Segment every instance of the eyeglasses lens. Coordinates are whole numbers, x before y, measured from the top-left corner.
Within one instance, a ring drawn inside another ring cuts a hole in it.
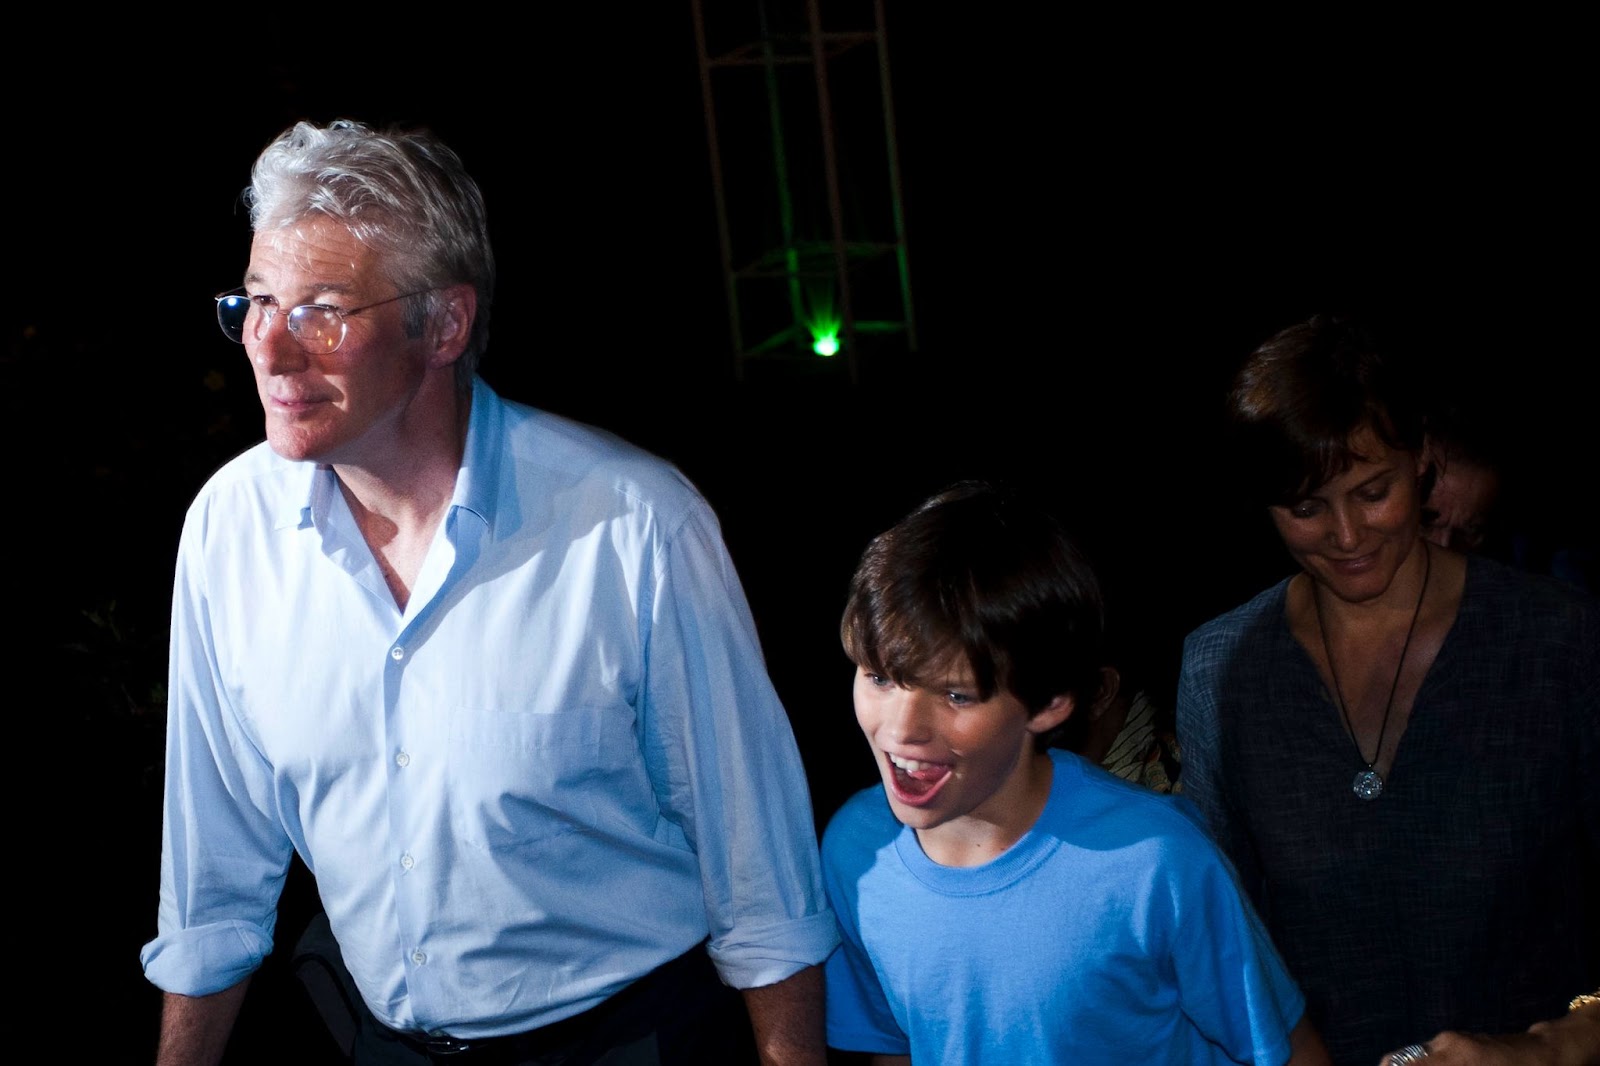
[[[251,302],[247,296],[235,294],[220,297],[217,302],[217,314],[219,325],[227,337],[238,344],[244,342],[246,320],[251,310]]]
[[[315,353],[330,353],[338,348],[343,338],[343,320],[337,313],[314,305],[300,305],[290,311],[287,325],[290,331],[307,351]]]

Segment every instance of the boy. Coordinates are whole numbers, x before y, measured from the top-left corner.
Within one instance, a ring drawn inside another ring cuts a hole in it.
[[[1104,614],[1097,576],[1060,527],[1039,506],[988,485],[965,483],[933,497],[868,547],[852,581],[840,634],[856,667],[856,715],[878,762],[883,786],[858,792],[832,819],[822,841],[826,887],[845,938],[826,968],[829,1045],[927,1064],[982,1063],[1327,1063],[1319,1037],[1302,1017],[1304,1002],[1220,855],[1185,802],[1123,782],[1050,744],[1064,741],[1076,708],[1088,709],[1101,685]]]

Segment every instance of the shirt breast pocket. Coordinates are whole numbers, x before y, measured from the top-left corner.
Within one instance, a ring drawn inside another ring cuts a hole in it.
[[[488,850],[519,847],[571,833],[592,831],[603,826],[615,807],[615,779],[628,777],[628,752],[637,750],[632,737],[632,710],[626,707],[578,706],[550,713],[460,707],[450,726],[450,824],[463,842]]]

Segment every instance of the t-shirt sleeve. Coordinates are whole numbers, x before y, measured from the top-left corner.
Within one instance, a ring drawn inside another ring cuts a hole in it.
[[[875,969],[863,943],[858,921],[859,905],[853,886],[860,880],[841,875],[839,867],[850,848],[846,823],[850,820],[847,806],[830,826],[823,843],[824,883],[839,924],[842,942],[826,962],[826,1025],[828,1045],[842,1050],[907,1056],[910,1052],[909,1040],[894,1016]]]
[[[1305,1000],[1240,886],[1226,857],[1198,833],[1194,861],[1182,864],[1175,894],[1175,917],[1171,957],[1182,1009],[1204,1037],[1239,1062],[1280,1066],[1290,1058],[1289,1035],[1304,1013]]]

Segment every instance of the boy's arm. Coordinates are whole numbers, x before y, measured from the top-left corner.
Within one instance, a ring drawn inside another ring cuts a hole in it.
[[[1330,1056],[1319,1034],[1307,1017],[1303,1016],[1290,1034],[1291,1057],[1287,1066],[1331,1066]]]
[[[898,1055],[873,1055],[871,1059],[872,1066],[911,1066],[911,1059],[909,1055],[902,1056]]]

